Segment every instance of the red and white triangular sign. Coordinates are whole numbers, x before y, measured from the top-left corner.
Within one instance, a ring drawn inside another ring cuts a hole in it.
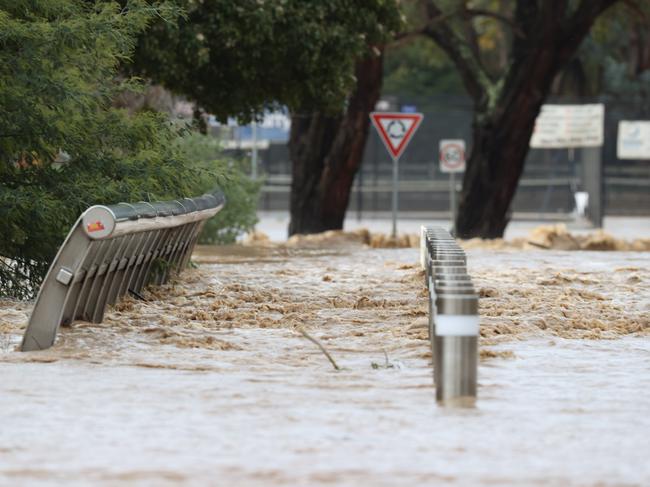
[[[417,113],[383,112],[374,112],[370,114],[372,122],[393,159],[398,159],[404,151],[410,140],[417,129],[423,118],[423,114]]]

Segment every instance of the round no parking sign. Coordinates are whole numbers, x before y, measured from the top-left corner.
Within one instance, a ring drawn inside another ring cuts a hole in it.
[[[465,172],[465,141],[461,139],[448,139],[446,140],[441,140],[439,144],[439,160],[441,172],[446,173]]]

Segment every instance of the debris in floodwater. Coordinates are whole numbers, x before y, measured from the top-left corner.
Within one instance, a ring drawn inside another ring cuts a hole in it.
[[[371,235],[369,245],[374,248],[415,248],[420,246],[420,236],[417,234],[401,234],[396,237],[389,236],[384,234],[375,233]]]
[[[386,350],[383,350],[384,356],[384,363],[380,364],[376,362],[371,362],[371,367],[376,370],[379,369],[386,369],[401,368],[401,363],[399,362],[390,362]]]
[[[396,347],[418,343],[426,349],[428,311],[427,294],[415,250],[376,251],[365,246],[342,248],[334,255],[296,249],[293,254],[250,248],[251,265],[240,265],[238,260],[230,261],[232,247],[204,247],[199,250],[209,263],[187,271],[181,280],[145,292],[146,302],[127,297],[106,313],[104,324],[77,323],[63,332],[54,352],[72,356],[107,352],[106,344],[122,339],[124,349],[134,346],[170,346],[182,349],[225,351],[251,350],[255,344],[232,335],[233,330],[285,330],[292,335],[300,328],[317,329],[332,337],[326,344],[335,356],[351,340],[363,340],[368,351],[373,343],[392,343]],[[552,257],[553,252],[532,254],[525,261],[539,263],[524,269],[516,268],[512,252],[489,251],[490,260],[472,257],[472,253],[486,250],[468,251],[472,277],[480,295],[481,327],[481,344],[488,346],[527,336],[543,335],[570,338],[608,339],[631,334],[650,334],[648,287],[650,272],[645,265],[630,265],[628,258],[611,256],[611,266],[584,270],[580,254],[575,254],[575,266],[549,269],[547,256]],[[30,303],[1,302],[0,307],[0,331],[10,336],[12,345],[18,343],[29,314]],[[260,251],[265,258],[258,263],[254,257]],[[476,268],[478,260],[485,264]]]
[[[323,346],[321,342],[316,339],[309,334],[303,329],[299,327],[298,332],[311,342],[318,346],[321,351],[327,358],[334,368],[337,371],[341,369],[324,346]]]
[[[505,359],[513,359],[516,357],[514,352],[511,350],[494,350],[482,348],[479,353],[480,359],[482,360],[498,358]]]
[[[291,236],[284,244],[279,244],[289,247],[326,247],[347,246],[351,244],[366,245],[370,244],[370,233],[366,228],[354,231],[332,230],[316,234],[298,235]]]
[[[248,233],[242,243],[245,245],[263,246],[267,245],[271,245],[271,241],[269,237],[265,233],[258,231],[253,231]]]
[[[538,249],[575,251],[580,250],[603,251],[650,251],[650,239],[642,238],[629,241],[618,239],[600,229],[593,233],[581,234],[574,234],[568,231],[565,224],[558,224],[554,225],[544,225],[534,228],[526,238],[516,238],[511,240],[495,239],[491,240],[473,239],[461,241],[461,245],[466,249],[474,249],[481,248],[497,250],[507,249],[524,250]]]
[[[510,337],[540,334],[550,334],[565,338],[609,339],[631,334],[650,334],[650,315],[645,308],[648,298],[648,284],[650,280],[650,271],[630,270],[612,273],[608,271],[595,270],[588,272],[569,269],[552,272],[541,266],[521,270],[510,268],[491,268],[487,270],[477,270],[472,272],[475,283],[480,291],[481,336],[486,344],[499,342]],[[634,288],[628,281],[630,271],[635,278]]]
[[[543,249],[548,250],[557,250],[624,251],[650,251],[650,238],[639,238],[630,241],[616,238],[601,230],[590,233],[570,233],[565,224],[555,224],[553,225],[542,225],[531,230],[528,236],[509,240],[499,239],[478,239],[458,240],[464,249],[527,250]],[[420,244],[420,236],[416,234],[400,234],[396,238],[386,234],[370,232],[367,228],[352,231],[334,230],[316,234],[291,236],[286,242],[272,242],[268,236],[258,231],[249,234],[241,244],[248,246],[257,246],[283,248],[333,248],[351,246],[366,246],[374,248],[417,248]]]

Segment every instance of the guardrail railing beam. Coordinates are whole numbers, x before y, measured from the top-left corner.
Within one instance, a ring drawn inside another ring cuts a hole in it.
[[[147,284],[162,284],[186,267],[205,221],[216,214],[226,204],[222,192],[216,191],[196,198],[186,198],[176,201],[149,203],[145,202],[130,204],[125,203],[109,206],[94,206],[85,211],[74,225],[52,263],[40,289],[21,345],[21,351],[42,350],[53,346],[60,325],[68,325],[77,320],[102,322],[107,305],[114,304],[127,293],[138,295]]]

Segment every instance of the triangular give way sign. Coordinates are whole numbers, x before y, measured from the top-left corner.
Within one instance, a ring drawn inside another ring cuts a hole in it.
[[[372,122],[393,159],[398,159],[402,154],[423,118],[423,114],[417,113],[383,112],[374,112],[370,114]]]

